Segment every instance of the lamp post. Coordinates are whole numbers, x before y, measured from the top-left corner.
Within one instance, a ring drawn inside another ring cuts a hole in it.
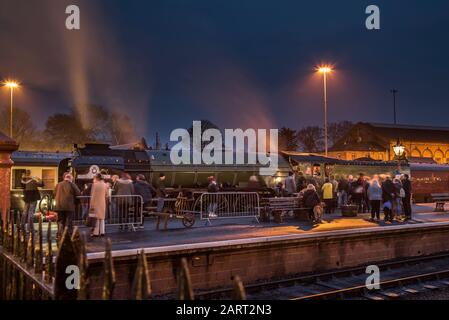
[[[327,113],[327,74],[332,72],[333,71],[331,67],[327,66],[322,66],[317,68],[317,71],[323,75],[324,95],[324,126],[325,134],[324,132],[325,148],[325,155],[327,158],[328,154],[328,134]]]
[[[10,137],[13,138],[13,103],[14,89],[18,88],[19,86],[19,84],[15,81],[6,81],[5,84],[6,87],[10,89]]]
[[[401,161],[406,160],[405,150],[405,146],[401,144],[400,140],[398,138],[397,141],[395,145],[393,146],[393,150],[395,158],[398,162],[398,173],[402,172],[401,171]]]
[[[393,95],[393,104],[394,118],[394,122],[395,126],[397,124],[396,107],[396,95],[398,92],[398,90],[396,89],[392,89],[390,90]]]

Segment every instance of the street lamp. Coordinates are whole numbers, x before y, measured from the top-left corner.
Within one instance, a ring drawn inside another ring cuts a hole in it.
[[[325,144],[325,155],[327,158],[328,154],[328,135],[327,114],[327,74],[332,72],[334,70],[329,66],[321,66],[317,68],[317,72],[321,73],[323,75],[324,91],[324,128],[325,132],[324,136]]]
[[[393,104],[394,118],[394,122],[395,126],[397,124],[396,107],[396,95],[399,91],[396,89],[391,89],[390,91],[393,95]]]
[[[393,151],[395,158],[396,161],[397,159],[397,164],[398,168],[396,174],[396,175],[401,174],[401,163],[402,161],[406,161],[405,146],[401,144],[401,143],[398,137],[396,144],[394,145],[393,146]]]
[[[396,159],[399,161],[404,160],[405,158],[405,146],[402,145],[399,139],[398,139],[396,143],[393,147],[393,151]]]
[[[10,89],[10,137],[13,138],[13,101],[14,89],[18,88],[19,86],[18,82],[14,81],[6,81],[5,84],[6,87]]]

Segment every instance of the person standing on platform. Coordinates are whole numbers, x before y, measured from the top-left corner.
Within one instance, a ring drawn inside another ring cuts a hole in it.
[[[160,173],[158,182],[156,184],[156,195],[158,199],[157,206],[157,211],[158,213],[162,213],[164,206],[166,196],[167,196],[165,188],[165,183],[166,177],[164,173]]]
[[[387,222],[392,222],[394,217],[393,216],[393,204],[392,204],[395,197],[395,187],[392,181],[390,176],[387,176],[382,184],[382,198],[384,210],[385,220]]]
[[[402,187],[404,191],[405,195],[404,198],[402,198],[404,210],[405,218],[406,221],[412,219],[412,210],[411,203],[412,191],[412,187],[410,179],[408,174],[404,174],[402,178]]]
[[[134,183],[134,191],[136,195],[142,197],[136,200],[137,206],[137,215],[135,215],[135,223],[139,217],[142,217],[142,226],[143,224],[143,212],[140,212],[141,208],[145,211],[151,206],[152,202],[152,196],[153,192],[156,193],[155,188],[151,184],[147,182],[145,176],[142,174],[138,174]]]
[[[109,191],[109,187],[105,182],[103,177],[101,174],[97,174],[94,179],[91,189],[91,198],[89,214],[90,216],[94,216],[96,220],[94,229],[91,235],[93,237],[103,237],[105,234],[106,203]]]
[[[330,178],[330,183],[332,184],[333,188],[332,190],[333,194],[333,201],[332,205],[333,211],[333,213],[336,207],[337,209],[338,205],[338,181],[336,180],[334,175],[331,175]]]
[[[333,213],[333,186],[329,179],[327,178],[326,177],[325,182],[322,187],[323,196],[323,200],[325,204],[325,212],[326,214],[330,214]]]
[[[338,207],[342,208],[340,207],[347,205],[348,201],[349,189],[349,185],[348,180],[344,178],[344,176],[342,176],[342,178],[339,180],[337,188],[338,196]]]
[[[348,178],[348,202],[353,203],[354,201],[353,196],[354,198],[354,180],[353,175],[349,175]]]
[[[395,189],[395,194],[393,202],[393,211],[398,220],[402,214],[402,198],[406,196],[402,187],[402,183],[400,179],[400,177],[396,177],[393,181],[393,182]]]
[[[299,172],[298,175],[297,184],[297,192],[300,192],[306,188],[307,188],[307,181],[305,177],[303,172]]]
[[[218,216],[216,212],[218,207],[218,197],[214,194],[219,192],[219,187],[214,176],[209,176],[211,177],[208,177],[209,182],[207,190],[210,195],[209,196],[211,200],[210,201],[208,207],[208,217],[211,218],[217,218]]]
[[[293,172],[289,172],[289,176],[286,178],[285,183],[285,189],[289,197],[293,196],[296,191],[297,191],[295,179],[294,174]]]
[[[361,173],[356,181],[352,183],[353,187],[353,198],[358,208],[358,213],[362,213],[363,211],[363,205],[365,189],[365,184],[364,175]]]
[[[380,220],[380,209],[382,198],[382,189],[378,180],[377,179],[373,179],[370,183],[367,190],[367,195],[370,202],[371,214],[371,221],[374,221],[374,219]]]
[[[25,207],[22,216],[21,223],[25,224],[28,223],[29,219],[33,217],[36,211],[37,202],[41,200],[41,196],[38,188],[44,186],[42,181],[40,179],[31,176],[31,171],[27,170],[21,182],[24,189],[23,193],[24,197]]]
[[[79,188],[73,182],[73,176],[69,173],[64,173],[64,179],[62,182],[58,183],[55,189],[55,210],[58,214],[59,233],[58,236],[59,238],[65,230],[66,226],[71,233],[73,225],[72,227],[73,216],[75,212],[76,208],[77,197],[81,195]]]

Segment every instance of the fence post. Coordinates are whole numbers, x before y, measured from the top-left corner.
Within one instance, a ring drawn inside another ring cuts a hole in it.
[[[77,296],[77,291],[73,288],[67,286],[67,279],[69,275],[66,273],[67,267],[72,266],[77,266],[77,260],[69,232],[67,227],[65,228],[60,244],[59,250],[56,259],[55,272],[54,295],[54,300],[76,300]]]
[[[39,274],[42,273],[43,257],[43,242],[42,221],[42,216],[39,216],[38,229],[38,234],[37,245],[35,255],[35,273]]]
[[[0,215],[0,245],[2,245],[3,247],[4,241],[4,233],[3,218],[1,214]],[[0,207],[0,212],[2,212],[2,210]]]
[[[54,271],[53,260],[53,255],[52,240],[51,231],[52,225],[51,221],[48,222],[47,235],[47,245],[45,257],[45,279],[47,282],[51,282]]]
[[[34,224],[32,220],[32,218],[30,218],[28,222],[29,224],[29,233],[27,241],[27,247],[26,252],[27,254],[26,259],[26,264],[28,268],[34,267],[34,263],[35,245]]]
[[[187,261],[186,257],[181,259],[181,264],[178,273],[178,300],[194,300],[194,295],[191,282],[189,270]]]
[[[245,289],[240,277],[239,276],[235,276],[234,279],[234,299],[237,300],[246,300],[246,294]]]
[[[148,266],[146,256],[143,248],[138,255],[138,262],[132,288],[132,299],[139,300],[149,299],[152,293],[151,285],[151,281]]]
[[[114,265],[112,255],[112,243],[110,238],[108,238],[106,244],[105,256],[104,261],[104,275],[103,292],[102,294],[103,300],[111,300],[113,295],[114,290],[116,281]]]
[[[80,286],[78,293],[77,300],[89,300],[89,290],[88,267],[88,262],[86,252],[84,235],[80,231],[78,227],[75,227],[74,231],[72,235],[72,242],[76,255],[80,272],[80,278],[79,282]]]

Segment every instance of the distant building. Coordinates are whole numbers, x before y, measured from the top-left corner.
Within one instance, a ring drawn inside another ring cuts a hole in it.
[[[329,156],[345,160],[352,160],[362,158],[370,158],[385,161],[394,159],[394,154],[393,147],[399,139],[400,144],[404,146],[407,159],[412,162],[424,162],[429,163],[434,162],[442,164],[449,163],[449,128],[419,126],[399,125],[368,123],[358,123],[344,136],[335,143],[333,147],[329,149]]]

